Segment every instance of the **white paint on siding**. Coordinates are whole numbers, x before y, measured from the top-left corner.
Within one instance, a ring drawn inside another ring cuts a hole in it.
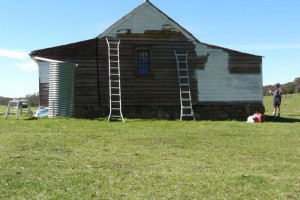
[[[161,17],[163,16],[155,10],[153,8],[149,3],[145,3],[118,21],[113,25],[103,32],[99,37],[103,37],[110,36],[115,37],[117,33],[121,33],[128,29],[133,33],[143,33],[147,30],[161,30],[166,29],[176,31],[176,28],[169,22],[171,21],[166,19],[168,18]]]
[[[196,69],[196,76],[198,83],[198,101],[200,102],[211,101],[215,102],[232,101],[258,101],[262,102],[262,74],[230,74],[228,68],[229,58],[229,54],[220,49],[208,49],[208,60],[206,64],[204,69]]]
[[[39,75],[40,83],[49,83],[49,64],[51,63],[47,62],[38,62],[39,70]]]
[[[203,56],[207,56],[208,50],[207,46],[203,44],[199,43],[195,41],[193,41],[193,42],[196,47],[196,48],[195,50],[198,57]]]
[[[167,16],[159,10],[154,7],[147,1],[141,5],[119,20],[111,26],[98,36],[100,38],[109,36],[112,37],[116,37],[117,34],[122,33],[127,33],[128,30],[132,33],[142,34],[146,31],[151,30],[151,31],[168,30],[173,31],[180,32],[189,40],[193,42],[196,47],[196,52],[199,57],[207,55],[207,46],[201,43],[192,35],[182,27],[172,20]]]

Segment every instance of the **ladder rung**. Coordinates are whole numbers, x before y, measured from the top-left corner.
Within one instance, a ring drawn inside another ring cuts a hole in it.
[[[111,89],[119,89],[119,87],[111,87]]]
[[[121,108],[110,108],[113,110],[121,110]]]
[[[180,100],[185,101],[190,101],[192,99],[188,98],[183,98]]]
[[[113,96],[119,96],[121,94],[117,93],[119,94],[110,94]]]
[[[176,56],[187,56],[187,54],[177,54],[176,52]]]
[[[187,63],[187,61],[178,61],[178,63]]]
[[[192,107],[190,106],[182,106],[182,109],[192,109]]]
[[[181,93],[188,94],[191,92],[189,91],[181,91]]]
[[[189,116],[194,117],[194,115],[192,114],[182,114],[182,116]]]
[[[110,74],[115,76],[120,74],[117,73],[117,74],[112,73]]]
[[[190,78],[187,76],[179,76],[179,78]]]
[[[120,56],[117,54],[110,54],[110,56]]]
[[[121,118],[123,116],[117,115],[112,115],[109,117],[114,118],[119,118],[120,117]]]
[[[120,101],[111,101],[111,103],[120,103]]]
[[[189,84],[187,83],[181,83],[180,86],[189,86]]]
[[[120,79],[116,80],[111,80],[111,82],[119,82]]]

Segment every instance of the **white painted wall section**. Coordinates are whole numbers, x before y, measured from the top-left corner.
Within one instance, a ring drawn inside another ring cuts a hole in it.
[[[48,62],[40,62],[39,60],[38,64],[39,68],[39,75],[40,83],[49,83],[49,67],[50,63]]]
[[[223,102],[238,101],[242,102],[245,101],[257,101],[262,102],[262,95],[263,91],[262,84],[262,74],[230,74],[228,68],[229,58],[229,54],[220,49],[210,49],[208,51],[209,57],[204,69],[200,69],[196,70],[196,76],[198,83],[198,102]]]
[[[110,27],[103,32],[100,36],[101,37],[111,36],[114,37],[119,33],[121,33],[125,32],[125,34],[127,29],[128,29],[133,33],[143,33],[147,30],[159,30],[166,29],[176,31],[176,28],[171,24],[170,20],[164,19],[164,17],[160,13],[153,9],[153,7],[148,4],[145,4],[140,7],[134,10],[130,13],[118,21]]]

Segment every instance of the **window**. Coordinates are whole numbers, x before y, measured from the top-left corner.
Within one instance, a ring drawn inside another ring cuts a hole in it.
[[[136,63],[136,67],[137,75],[140,76],[149,76],[151,75],[152,67],[151,49],[149,48],[136,48],[136,53],[135,57]]]

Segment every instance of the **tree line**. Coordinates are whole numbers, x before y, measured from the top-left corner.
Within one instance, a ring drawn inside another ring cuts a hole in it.
[[[17,99],[21,99],[23,98],[29,100],[30,104],[31,107],[35,107],[39,106],[39,93],[35,93],[33,94],[29,94],[24,97],[19,98]],[[13,100],[13,98],[3,97],[0,96],[0,105],[8,105],[8,102],[11,100]]]
[[[281,88],[284,94],[287,94],[300,93],[300,77],[296,78],[293,82],[289,82],[284,84],[281,84]],[[273,95],[269,93],[270,90],[274,90],[274,85],[268,85],[263,87],[263,92],[264,96]]]

